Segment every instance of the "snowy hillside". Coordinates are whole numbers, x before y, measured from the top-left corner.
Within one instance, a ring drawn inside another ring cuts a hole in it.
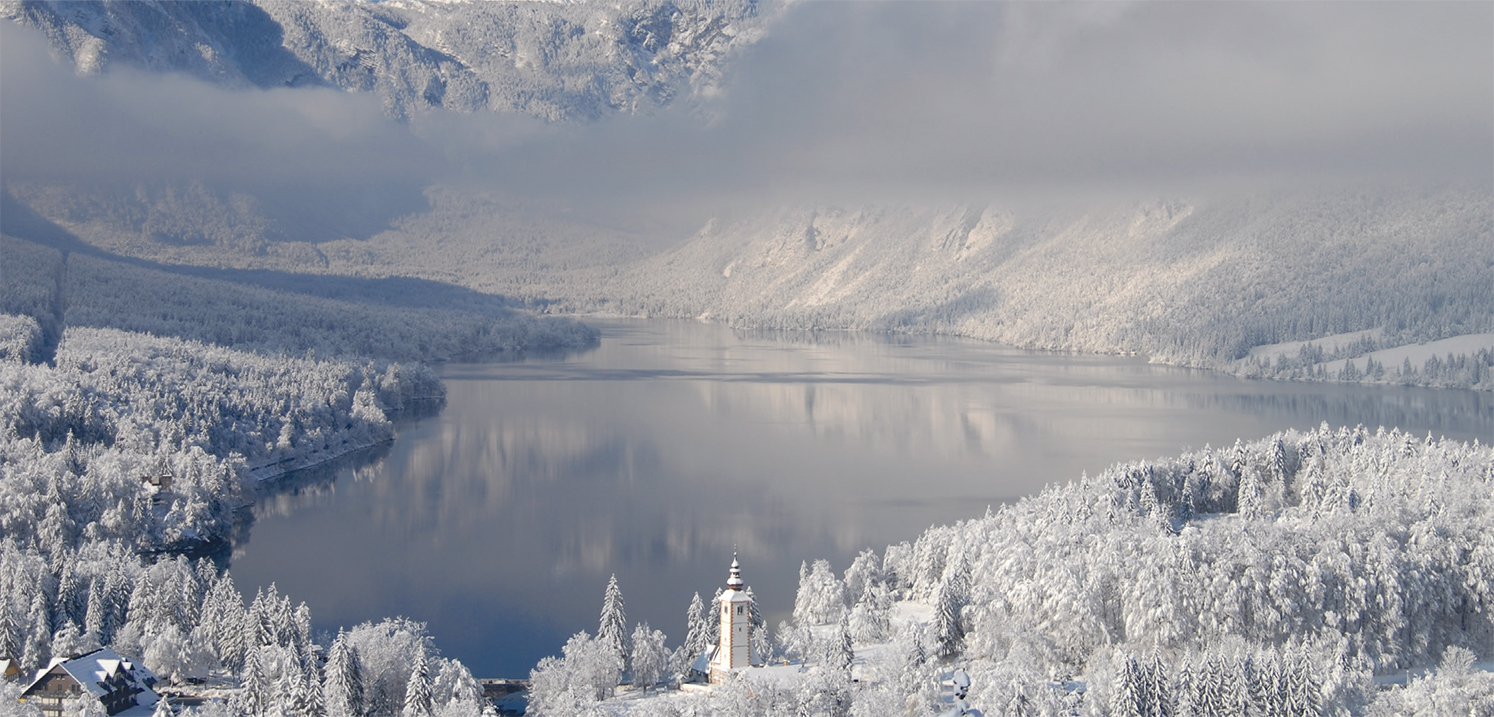
[[[758,167],[752,157],[798,146],[839,146],[833,136],[804,134],[794,106],[854,128],[877,118],[840,116],[842,78],[873,88],[846,112],[879,107],[903,70],[889,65],[842,77],[819,52],[855,51],[903,59],[894,37],[860,36],[871,19],[851,13],[788,11],[779,4],[639,1],[610,5],[515,2],[427,2],[27,3],[0,1],[0,15],[39,31],[48,47],[90,81],[20,65],[9,87],[74,85],[106,117],[143,117],[148,128],[186,117],[178,132],[109,135],[121,122],[79,133],[28,160],[27,142],[8,144],[6,201],[108,253],[169,264],[369,277],[419,277],[563,311],[706,318],[738,326],[952,333],[1030,348],[1143,354],[1160,361],[1280,378],[1494,388],[1494,347],[1464,338],[1453,361],[1401,351],[1388,368],[1372,352],[1494,332],[1494,211],[1487,185],[1470,180],[1313,180],[1169,194],[1125,187],[1105,196],[1052,190],[1039,202],[992,190],[900,181],[873,200],[815,201],[816,192],[736,196],[738,187],[796,183],[800,174],[851,172],[898,141],[939,134],[939,123],[874,138],[829,166]],[[990,95],[991,77],[956,75],[949,96]],[[166,169],[138,170],[162,153],[128,151],[155,142],[171,148]],[[77,113],[62,102],[37,116],[40,129]],[[235,92],[282,87],[331,87],[345,92]],[[1370,338],[1331,348],[1316,341],[1350,333]],[[905,58],[943,71],[927,48]],[[180,73],[212,83],[166,83],[162,72]],[[192,114],[200,104],[236,108],[227,114]],[[939,20],[932,10],[880,20]],[[29,118],[11,102],[12,126]],[[109,141],[74,149],[103,131]],[[985,129],[958,141],[986,141]],[[125,69],[148,69],[150,83]],[[764,58],[787,52],[782,67]]]
[[[944,713],[951,701],[938,680],[958,667],[970,676],[969,703],[989,715],[1212,715],[1483,714],[1494,699],[1494,677],[1473,664],[1491,646],[1489,493],[1494,457],[1487,446],[1325,426],[1170,458],[1122,464],[964,522],[931,528],[915,540],[860,554],[839,578],[825,560],[802,568],[793,617],[772,631],[777,647],[761,661],[792,666],[747,668],[711,692],[646,691],[649,681],[617,694],[619,671],[606,672],[604,641],[577,634],[561,659],[546,659],[536,668],[534,706],[541,717],[580,715],[924,715]],[[689,626],[711,643],[716,629],[703,614]],[[1381,685],[1372,676],[1388,672],[1398,679]]]
[[[672,248],[649,228],[589,220],[561,208],[440,186],[425,193],[429,205],[363,237],[308,242],[281,235],[264,215],[214,212],[232,199],[201,188],[176,191],[144,189],[111,201],[91,200],[59,188],[12,184],[13,197],[90,244],[152,261],[364,276],[415,276],[505,296],[557,311],[701,318],[749,327],[955,334],[1030,348],[1148,355],[1159,361],[1288,379],[1338,380],[1345,359],[1397,347],[1494,332],[1494,203],[1477,187],[1275,193],[1151,202],[1029,205],[1013,202],[852,205],[725,211]],[[1452,375],[1434,376],[1419,353],[1409,375],[1398,352],[1385,375],[1353,378],[1440,386],[1494,387],[1489,346],[1467,338],[1447,345],[1470,363]]]
[[[745,326],[815,329],[860,329],[958,334],[1032,348],[1143,354],[1168,362],[1221,368],[1261,345],[1376,328],[1370,349],[1486,332],[1494,327],[1494,206],[1481,190],[1450,189],[1436,192],[1377,191],[1255,196],[1061,209],[1008,207],[1001,203],[791,208],[772,214],[711,221],[684,246],[638,264],[603,291],[577,292],[577,308],[658,315],[698,316]]]
[[[731,51],[756,40],[763,24],[754,2],[636,1],[610,5],[521,2],[450,3],[407,0],[392,2],[257,0],[219,3],[112,1],[56,4],[7,0],[0,4],[0,16],[45,32],[55,50],[72,60],[80,74],[100,73],[117,65],[184,74],[234,88],[326,86],[379,96],[388,115],[402,119],[421,109],[518,111],[548,120],[593,119],[617,112],[645,112],[670,103],[678,94],[707,96],[716,91]]]

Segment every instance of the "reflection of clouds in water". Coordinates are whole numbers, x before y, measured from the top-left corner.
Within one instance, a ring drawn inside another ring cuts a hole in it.
[[[1293,426],[1386,421],[1420,432],[1442,425],[1466,438],[1494,433],[1489,399],[1478,394],[1391,388],[1255,382],[1124,359],[1043,355],[948,339],[869,340],[833,334],[831,340],[778,343],[711,325],[652,321],[605,324],[603,344],[584,354],[498,365],[446,367],[450,403],[441,415],[404,428],[389,453],[374,463],[261,502],[254,539],[233,558],[244,587],[276,579],[284,592],[309,601],[325,627],[396,613],[428,621],[444,650],[473,663],[480,674],[520,674],[578,629],[593,629],[601,587],[614,571],[624,585],[631,615],[680,638],[689,595],[717,587],[724,557],[737,547],[751,567],[750,580],[773,620],[791,607],[800,560],[825,557],[842,570],[856,551],[914,537],[927,526],[972,517],[994,504],[1123,460],[1176,454],[1186,446],[1219,445]],[[515,621],[531,626],[526,641],[492,654],[491,640]]]

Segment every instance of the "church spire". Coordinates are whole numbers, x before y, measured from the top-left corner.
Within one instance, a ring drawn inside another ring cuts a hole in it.
[[[733,559],[729,573],[729,577],[727,583],[727,588],[731,590],[738,591],[743,589],[744,583],[741,576],[741,571],[736,552],[734,550]]]

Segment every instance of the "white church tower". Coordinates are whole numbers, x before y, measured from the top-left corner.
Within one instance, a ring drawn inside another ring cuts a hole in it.
[[[712,682],[718,682],[725,678],[728,672],[750,667],[752,627],[751,620],[753,600],[745,592],[739,564],[734,553],[726,589],[719,598],[717,608],[720,612],[720,632],[719,645],[710,663],[710,675]]]

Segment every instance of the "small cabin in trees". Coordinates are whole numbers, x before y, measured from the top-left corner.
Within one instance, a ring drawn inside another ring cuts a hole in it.
[[[162,491],[170,491],[175,478],[170,474],[163,474],[161,475],[150,475],[142,477],[142,482],[155,488]]]
[[[44,717],[61,717],[68,703],[80,697],[88,696],[98,700],[107,715],[117,715],[136,707],[141,715],[148,715],[159,698],[150,688],[157,680],[144,667],[123,659],[106,647],[68,660],[54,659],[22,693],[21,700],[38,707]]]
[[[19,668],[15,659],[11,658],[0,658],[0,680],[9,681],[14,679],[19,676],[20,672]]]
[[[719,643],[709,663],[710,682],[717,683],[723,682],[736,671],[750,666],[752,625],[751,620],[753,599],[745,592],[739,564],[734,553],[726,589],[717,600],[720,619]]]
[[[141,478],[142,482],[147,486],[151,493],[151,500],[154,505],[164,505],[168,503],[171,495],[171,488],[175,478],[170,474],[162,474],[160,475],[148,475]]]

